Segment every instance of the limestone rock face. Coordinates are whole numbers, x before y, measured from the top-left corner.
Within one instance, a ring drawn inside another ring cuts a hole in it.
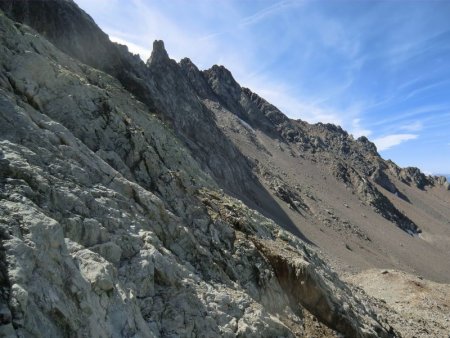
[[[217,183],[167,125],[154,115],[148,106],[138,101],[113,77],[72,59],[28,27],[14,22],[0,14],[0,68],[0,154],[0,288],[0,336],[27,337],[175,337],[179,336],[222,337],[284,337],[307,336],[312,332],[320,332],[325,336],[337,336],[341,333],[361,337],[390,337],[389,325],[377,319],[367,300],[356,298],[309,246],[270,220],[219,190]],[[174,79],[159,84],[170,91]],[[159,56],[161,62],[177,65]]]

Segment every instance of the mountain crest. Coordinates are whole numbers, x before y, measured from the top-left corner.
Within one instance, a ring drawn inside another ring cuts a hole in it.
[[[165,48],[164,43],[162,40],[155,40],[153,43],[153,47],[151,55],[147,62],[147,64],[155,64],[170,60],[169,56]]]
[[[232,74],[227,68],[222,65],[214,65],[209,69],[205,71],[205,72],[210,79],[215,79],[220,82],[236,88],[238,87],[240,88],[239,84],[237,83]]]

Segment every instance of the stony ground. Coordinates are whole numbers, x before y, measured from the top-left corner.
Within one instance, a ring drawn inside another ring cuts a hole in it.
[[[381,302],[380,309],[385,309],[385,314],[389,319],[390,323],[400,331],[405,338],[420,337],[449,337],[450,333],[450,284],[445,284],[437,283],[427,280],[422,277],[395,270],[386,270],[372,269],[353,276],[350,276],[345,280],[361,288],[370,296]]]

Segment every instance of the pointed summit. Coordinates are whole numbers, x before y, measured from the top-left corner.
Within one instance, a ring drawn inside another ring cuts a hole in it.
[[[207,79],[204,75],[192,61],[188,58],[183,58],[179,63],[180,69],[188,79],[190,83],[197,93],[202,99],[209,98],[215,96],[215,94],[208,83]]]
[[[240,87],[239,85],[234,78],[232,74],[227,68],[222,65],[213,65],[211,68],[205,71],[209,76],[210,78],[212,77],[224,82],[235,87]]]
[[[186,58],[181,59],[179,63],[180,67],[186,72],[191,72],[200,73],[200,71],[198,68],[189,58],[185,57]]]
[[[169,60],[169,57],[164,45],[164,42],[161,40],[155,40],[153,43],[153,49],[150,57],[147,62],[147,64],[154,64]]]
[[[221,65],[213,65],[211,68],[203,72],[210,86],[215,93],[217,95],[222,98],[223,102],[226,103],[228,109],[232,109],[233,106],[238,112],[239,108],[235,107],[235,102],[238,102],[240,99],[242,89],[233,77],[231,73],[228,69]]]

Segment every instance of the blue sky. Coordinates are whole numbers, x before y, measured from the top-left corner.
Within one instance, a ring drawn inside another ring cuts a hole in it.
[[[139,53],[145,61],[150,53],[153,40],[162,38],[170,56],[176,60],[187,56],[203,70],[215,64],[221,64],[230,69],[238,82],[259,94],[277,106],[291,118],[298,118],[311,122],[330,122],[340,125],[355,136],[365,135],[375,142],[382,156],[393,160],[401,166],[417,166],[428,173],[450,173],[450,40],[450,1],[331,1],[193,0],[75,0],[113,40],[129,46],[130,52]]]

